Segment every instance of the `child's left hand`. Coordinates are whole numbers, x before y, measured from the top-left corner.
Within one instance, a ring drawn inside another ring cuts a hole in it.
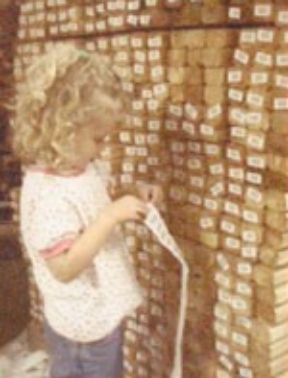
[[[158,206],[162,204],[164,199],[164,193],[162,187],[158,185],[154,185],[145,183],[138,183],[137,186],[138,196],[139,194],[140,198],[146,202],[152,203],[153,205]]]

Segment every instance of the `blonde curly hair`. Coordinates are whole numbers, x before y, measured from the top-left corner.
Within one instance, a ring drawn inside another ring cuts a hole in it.
[[[13,125],[13,148],[16,155],[24,165],[37,164],[58,169],[66,165],[74,156],[74,150],[76,130],[89,122],[94,121],[96,127],[109,127],[113,123],[125,120],[125,109],[127,105],[127,99],[122,89],[121,84],[114,71],[108,57],[95,53],[90,53],[70,45],[61,44],[39,57],[27,70],[25,80],[19,89],[16,97],[15,114]]]

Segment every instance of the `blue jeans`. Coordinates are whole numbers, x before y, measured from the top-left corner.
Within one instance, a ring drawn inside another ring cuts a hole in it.
[[[104,338],[95,342],[85,343],[74,342],[58,334],[46,323],[44,327],[49,349],[51,362],[50,373],[50,377],[57,378],[67,377],[74,378],[78,377],[101,378],[123,378],[123,354],[122,350],[123,338],[122,330],[120,327]]]

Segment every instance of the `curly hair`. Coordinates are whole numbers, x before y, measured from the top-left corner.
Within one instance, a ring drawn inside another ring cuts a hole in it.
[[[27,69],[25,81],[21,85],[16,96],[15,115],[13,126],[13,148],[16,155],[23,164],[38,164],[59,169],[73,158],[76,130],[90,121],[96,121],[95,126],[107,127],[111,126],[111,122],[116,123],[123,121],[127,104],[127,98],[123,91],[119,80],[108,57],[97,53],[90,53],[70,45],[60,44],[41,56]]]

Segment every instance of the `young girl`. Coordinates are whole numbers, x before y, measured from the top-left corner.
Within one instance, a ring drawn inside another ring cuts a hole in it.
[[[139,197],[127,195],[113,201],[109,196],[97,161],[105,137],[118,130],[119,125],[125,118],[125,98],[118,79],[104,57],[95,53],[91,54],[71,46],[62,45],[39,58],[27,71],[27,79],[18,93],[14,126],[14,150],[22,162],[24,174],[21,195],[20,217],[22,239],[32,264],[36,282],[43,297],[47,339],[51,352],[51,377],[76,377],[121,378],[123,370],[121,323],[125,317],[140,305],[142,300],[141,291],[135,278],[133,268],[119,229],[121,223],[130,220],[140,221],[147,213],[147,201],[157,202],[161,196],[160,188],[147,185],[141,188]]]

